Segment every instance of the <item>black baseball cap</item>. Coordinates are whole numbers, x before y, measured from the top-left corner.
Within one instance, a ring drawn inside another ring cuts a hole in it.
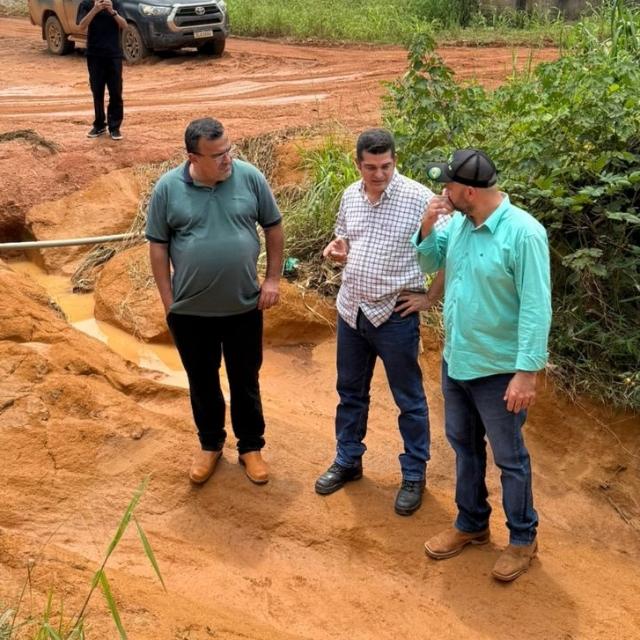
[[[487,188],[493,186],[497,180],[497,170],[491,159],[483,151],[472,149],[455,150],[446,163],[427,163],[427,174],[430,179],[441,183],[456,182],[469,186],[481,188]]]

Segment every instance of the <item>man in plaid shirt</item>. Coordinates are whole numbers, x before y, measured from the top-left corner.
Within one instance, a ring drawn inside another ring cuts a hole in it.
[[[395,501],[395,512],[401,515],[410,515],[421,506],[430,442],[428,410],[418,358],[419,348],[419,311],[430,307],[441,297],[443,277],[439,274],[428,293],[424,293],[424,280],[410,239],[420,225],[423,213],[433,193],[422,185],[399,174],[396,169],[395,144],[392,135],[384,129],[369,129],[359,136],[356,147],[357,163],[362,179],[348,187],[343,194],[335,230],[336,237],[324,250],[324,257],[345,264],[337,300],[338,318],[337,345],[337,388],[340,399],[336,415],[337,452],[334,463],[316,480],[315,491],[323,495],[333,493],[347,482],[361,478],[370,396],[370,384],[377,356],[383,362],[392,394],[400,412],[398,422],[405,449],[399,457],[402,473],[402,482]],[[447,217],[438,220],[445,227],[448,221]]]

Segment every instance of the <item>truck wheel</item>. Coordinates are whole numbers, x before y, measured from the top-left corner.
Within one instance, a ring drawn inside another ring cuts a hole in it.
[[[198,50],[201,54],[210,55],[218,57],[222,55],[225,49],[226,39],[222,39],[212,40],[205,43],[198,48]]]
[[[50,15],[45,22],[45,37],[49,51],[55,55],[64,55],[69,53],[74,50],[75,43],[69,40],[66,33],[65,33],[59,20],[56,15]]]
[[[142,59],[148,56],[150,52],[145,43],[137,26],[132,23],[128,23],[127,27],[123,30],[122,37],[122,47],[125,60],[131,64],[139,63]]]

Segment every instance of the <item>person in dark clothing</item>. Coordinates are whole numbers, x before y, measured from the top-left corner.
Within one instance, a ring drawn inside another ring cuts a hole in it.
[[[127,26],[127,22],[119,13],[120,5],[118,0],[82,0],[79,6],[76,21],[80,28],[87,31],[87,47],[86,51],[90,85],[93,96],[95,116],[92,129],[87,134],[91,139],[105,134],[108,128],[111,138],[119,141],[122,137],[120,129],[123,118],[122,83],[122,51],[119,31]],[[109,102],[106,117],[105,116],[104,100],[105,86],[109,92]]]

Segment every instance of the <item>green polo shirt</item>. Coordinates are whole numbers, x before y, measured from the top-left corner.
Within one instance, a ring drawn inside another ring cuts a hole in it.
[[[541,370],[547,362],[547,343],[551,320],[550,274],[548,241],[544,227],[526,212],[510,203],[506,194],[503,201],[481,226],[476,227],[468,217],[456,211],[448,226],[443,231],[434,231],[420,242],[419,232],[411,239],[418,252],[418,260],[423,272],[434,272],[445,267],[445,290],[444,309],[445,343],[443,356],[447,363],[450,378],[467,380],[503,373]]]
[[[260,247],[256,224],[266,228],[280,223],[281,216],[273,195],[265,178],[254,165],[234,159],[230,177],[210,188],[194,182],[189,173],[189,162],[185,163],[163,175],[156,184],[149,203],[146,236],[150,242],[168,243],[170,260],[173,266],[172,288],[174,301],[171,308],[171,313],[204,316],[222,316],[242,314],[257,307],[260,289],[257,273],[257,263]]]

